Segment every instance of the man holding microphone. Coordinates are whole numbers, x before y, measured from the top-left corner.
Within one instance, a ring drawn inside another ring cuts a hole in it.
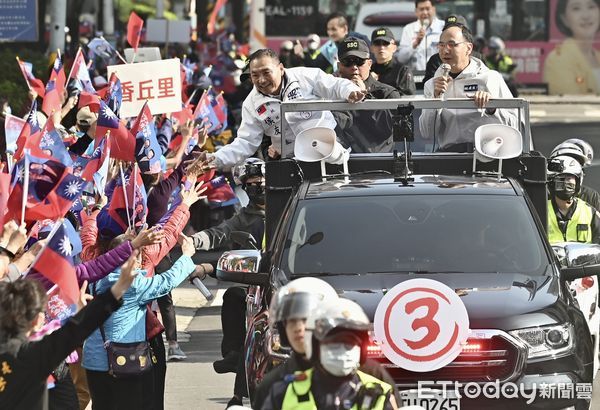
[[[444,25],[444,21],[436,17],[435,5],[433,0],[415,0],[415,13],[417,17],[416,21],[405,26],[402,32],[402,37],[399,44],[398,58],[402,63],[406,64],[414,71],[425,71],[427,61],[430,57],[438,52],[437,45]]]
[[[433,77],[424,84],[424,98],[471,98],[474,102],[473,109],[424,109],[419,119],[421,132],[424,138],[433,139],[434,149],[438,151],[451,152],[473,152],[474,132],[482,124],[505,124],[518,129],[517,113],[512,109],[493,109],[485,107],[491,98],[514,98],[499,72],[490,69],[479,59],[471,56],[473,49],[473,36],[467,27],[457,22],[446,24],[438,43],[439,52],[442,62]]]

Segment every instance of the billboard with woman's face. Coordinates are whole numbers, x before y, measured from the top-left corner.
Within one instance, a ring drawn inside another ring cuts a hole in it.
[[[600,94],[600,42],[597,34],[600,29],[600,0],[550,0],[550,43],[553,47],[547,56],[544,63],[543,80],[548,86],[549,94]]]

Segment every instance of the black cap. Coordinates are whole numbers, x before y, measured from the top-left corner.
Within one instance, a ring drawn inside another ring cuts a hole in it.
[[[346,57],[350,56],[354,56],[359,58],[366,59],[370,58],[370,52],[369,48],[367,44],[364,40],[354,37],[346,37],[342,41],[338,47],[338,57],[340,60]]]
[[[450,15],[446,18],[444,28],[444,30],[449,27],[456,26],[463,26],[467,28],[468,29],[469,28],[466,19],[461,15]]]
[[[371,42],[374,42],[378,40],[382,40],[388,42],[396,41],[394,35],[390,29],[386,27],[380,27],[372,32],[371,38]]]

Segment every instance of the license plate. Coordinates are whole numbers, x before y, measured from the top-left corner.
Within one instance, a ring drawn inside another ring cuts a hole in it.
[[[460,410],[460,398],[457,397],[453,391],[447,390],[445,396],[443,395],[442,391],[423,389],[419,392],[413,390],[400,392],[402,406],[420,406],[426,410]]]

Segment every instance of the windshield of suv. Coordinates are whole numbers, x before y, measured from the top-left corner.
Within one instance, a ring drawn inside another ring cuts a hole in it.
[[[493,195],[399,195],[395,196],[378,196],[321,198],[301,201],[294,217],[284,249],[282,268],[291,274],[320,275],[349,273],[398,272],[435,273],[442,272],[489,273],[514,272],[544,275],[549,262],[536,226],[523,198],[514,196]]]

